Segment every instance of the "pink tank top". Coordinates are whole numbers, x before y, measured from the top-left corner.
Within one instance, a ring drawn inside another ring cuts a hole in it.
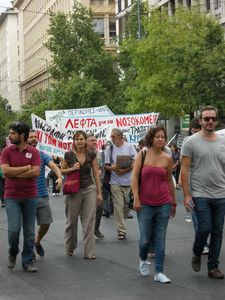
[[[167,180],[166,179],[167,172],[165,171],[167,170],[162,167],[148,166],[143,166],[141,174],[140,191],[140,200],[142,204],[144,204],[154,206],[158,206],[172,202],[172,198]]]

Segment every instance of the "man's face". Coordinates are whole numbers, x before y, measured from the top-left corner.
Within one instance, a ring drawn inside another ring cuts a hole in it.
[[[11,129],[9,130],[9,134],[8,136],[11,143],[12,144],[18,145],[21,144],[22,140],[22,138],[20,134],[19,134],[15,131]]]
[[[28,141],[27,139],[28,144],[34,147],[36,147],[38,143],[38,141],[36,132],[30,132],[29,134]]]
[[[87,138],[87,148],[90,150],[96,150],[97,148],[97,139],[93,136],[91,136]]]
[[[212,132],[214,131],[217,124],[217,116],[215,111],[213,110],[202,111],[202,117],[200,121],[200,124],[204,130],[208,132]]]
[[[119,145],[123,144],[123,137],[116,132],[117,131],[112,131],[111,135],[111,139],[113,143],[117,146],[121,146]]]

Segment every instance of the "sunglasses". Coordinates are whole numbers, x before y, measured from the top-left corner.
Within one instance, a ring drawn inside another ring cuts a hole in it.
[[[215,122],[218,120],[217,117],[203,117],[205,118],[201,118],[206,122],[209,122],[211,119],[214,123]]]

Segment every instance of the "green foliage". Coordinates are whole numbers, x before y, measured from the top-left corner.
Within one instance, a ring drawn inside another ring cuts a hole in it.
[[[6,106],[8,104],[8,100],[3,98],[0,94],[0,121],[1,119],[0,126],[0,149],[4,148],[5,146],[6,138],[8,135],[8,128],[11,122],[12,123],[15,119],[15,114],[13,113],[9,114],[7,111]]]
[[[48,32],[50,37],[45,46],[52,52],[52,63],[50,67],[50,74],[54,81],[51,93],[50,107],[59,108],[75,108],[92,106],[96,106],[109,103],[115,96],[118,83],[118,71],[115,65],[115,60],[111,54],[106,52],[103,48],[103,42],[98,34],[94,32],[90,14],[79,2],[75,1],[73,10],[68,16],[63,13],[58,13],[52,16],[49,30]]]
[[[122,45],[122,50],[126,53],[130,60],[129,69],[125,73],[125,80],[129,79],[133,77],[134,81],[132,85],[127,85],[125,92],[126,96],[131,99],[128,106],[129,112],[158,111],[164,115],[169,116],[177,116],[186,113],[192,113],[202,105],[209,104],[213,104],[220,108],[224,108],[225,84],[225,46],[223,38],[223,29],[213,17],[205,16],[197,11],[193,10],[178,9],[174,16],[168,16],[167,12],[152,11],[150,19],[145,17],[144,24],[145,35],[140,41],[135,40],[132,36],[127,38]]]

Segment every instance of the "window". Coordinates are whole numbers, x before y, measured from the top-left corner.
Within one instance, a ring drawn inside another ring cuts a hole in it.
[[[112,38],[116,36],[116,22],[114,17],[110,17],[109,20],[109,37]]]
[[[102,18],[94,18],[93,21],[93,27],[94,31],[98,33],[103,39],[104,37],[104,19]]]
[[[210,11],[210,0],[206,0],[206,10],[209,11]]]

